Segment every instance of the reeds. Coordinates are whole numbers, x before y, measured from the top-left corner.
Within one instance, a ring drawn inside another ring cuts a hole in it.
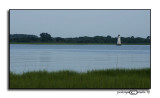
[[[10,88],[144,88],[148,89],[151,87],[150,74],[150,69],[111,69],[109,70],[97,70],[89,71],[86,73],[79,73],[71,71],[67,71],[49,72],[45,71],[31,72],[24,73],[20,75],[21,74],[18,74],[10,73],[10,78],[9,80]]]

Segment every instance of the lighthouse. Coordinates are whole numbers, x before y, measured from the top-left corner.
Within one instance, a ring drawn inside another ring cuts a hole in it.
[[[121,41],[120,36],[119,34],[117,40],[117,45],[121,45]]]

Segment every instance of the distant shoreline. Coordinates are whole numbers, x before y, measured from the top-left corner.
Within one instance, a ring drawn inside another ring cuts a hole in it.
[[[36,43],[38,42],[34,43],[22,43],[12,42],[8,44],[36,44],[49,45],[117,45],[114,43],[40,43],[42,42]],[[123,43],[125,44],[121,44],[124,45],[150,45],[150,43]]]

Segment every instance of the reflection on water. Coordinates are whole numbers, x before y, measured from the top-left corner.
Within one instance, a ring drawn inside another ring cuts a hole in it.
[[[11,72],[20,73],[29,71],[42,70],[52,71],[67,70],[71,70],[79,72],[86,72],[87,70],[104,69],[125,68],[149,68],[150,66],[150,46],[148,45],[124,45],[120,46],[112,45],[25,45],[11,44],[10,47],[10,70]]]

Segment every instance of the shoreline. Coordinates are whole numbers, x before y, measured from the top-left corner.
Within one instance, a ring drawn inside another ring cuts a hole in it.
[[[37,45],[35,44],[40,45],[117,45],[114,43],[11,43],[13,42],[9,43],[10,44],[32,44]],[[129,43],[125,43],[120,45],[150,45],[150,43],[132,43],[134,44]]]

